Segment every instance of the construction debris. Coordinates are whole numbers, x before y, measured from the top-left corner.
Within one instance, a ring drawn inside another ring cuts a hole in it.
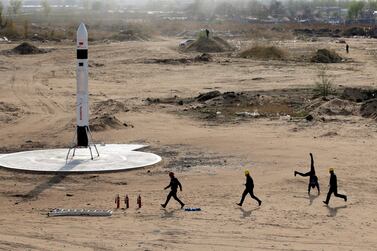
[[[113,211],[109,210],[87,209],[70,209],[56,208],[52,210],[48,213],[48,217],[63,216],[107,216],[111,216]]]

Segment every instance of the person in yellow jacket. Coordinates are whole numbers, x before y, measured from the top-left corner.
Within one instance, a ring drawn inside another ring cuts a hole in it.
[[[251,198],[255,199],[258,203],[259,207],[261,205],[262,201],[254,195],[253,188],[254,190],[254,183],[252,177],[250,176],[250,172],[247,170],[245,170],[246,182],[245,187],[246,185],[246,187],[242,195],[241,200],[239,203],[236,204],[241,207],[247,194],[250,194]]]
[[[328,193],[325,201],[322,202],[328,205],[330,198],[332,194],[333,192],[334,194],[334,196],[338,197],[343,198],[345,202],[347,201],[347,197],[346,195],[338,194],[337,189],[337,178],[334,172],[334,169],[332,168],[329,169],[330,177],[329,187],[329,191]]]

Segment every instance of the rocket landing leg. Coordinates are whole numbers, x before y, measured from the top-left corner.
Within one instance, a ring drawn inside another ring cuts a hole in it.
[[[77,126],[73,142],[73,147],[70,147],[67,154],[66,158],[66,162],[68,160],[71,150],[73,149],[72,159],[75,155],[76,148],[89,148],[89,149],[92,161],[93,159],[93,155],[91,147],[93,145],[97,154],[97,157],[99,157],[99,153],[98,150],[96,146],[93,142],[92,135],[89,126]]]

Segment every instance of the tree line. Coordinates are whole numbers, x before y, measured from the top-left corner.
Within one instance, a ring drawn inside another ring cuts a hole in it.
[[[331,17],[339,17],[343,15],[344,18],[351,19],[356,19],[360,18],[363,12],[370,12],[377,11],[377,0],[358,1],[356,0],[313,0],[309,1],[297,0],[284,0],[286,1],[276,0],[265,1],[263,0],[245,0],[223,1],[216,1],[216,4],[209,0],[195,0],[186,10],[189,14],[203,17],[220,16],[236,17],[247,16],[261,19],[270,17],[277,18],[287,17],[291,19],[311,19],[320,18],[324,16]]]
[[[230,18],[245,17],[249,17],[261,19],[266,18],[280,18],[287,17],[291,19],[310,19],[321,18],[324,14],[328,17],[339,17],[345,13],[340,11],[341,9],[346,10],[346,18],[351,19],[358,19],[366,11],[372,12],[377,10],[377,0],[358,1],[356,0],[313,0],[309,1],[297,0],[235,0],[231,1],[221,0],[193,0],[192,4],[184,5],[179,4],[180,1],[170,0],[161,2],[161,0],[148,0],[144,6],[144,10],[175,11],[179,11],[183,12],[187,15],[193,17],[209,19],[218,16],[225,16]],[[46,16],[50,15],[52,11],[52,5],[57,6],[75,5],[80,6],[80,10],[88,12],[93,11],[118,10],[125,6],[125,2],[118,0],[41,0],[40,3],[42,13]],[[10,0],[6,9],[0,0],[0,25],[2,25],[6,15],[11,18],[21,12],[23,0]]]

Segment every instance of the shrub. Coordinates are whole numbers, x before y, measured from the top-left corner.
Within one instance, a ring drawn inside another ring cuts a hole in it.
[[[315,84],[314,91],[315,96],[324,97],[326,97],[333,94],[336,94],[336,90],[333,85],[333,80],[334,80],[327,72],[327,68],[325,67],[323,67],[319,69],[318,76],[317,74],[318,79]]]

